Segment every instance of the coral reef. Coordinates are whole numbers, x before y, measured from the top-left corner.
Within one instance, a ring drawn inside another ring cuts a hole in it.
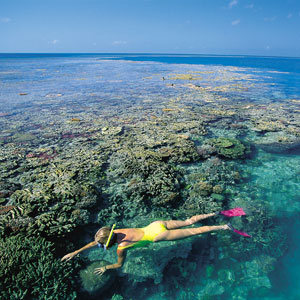
[[[49,236],[62,236],[69,232],[77,226],[88,223],[90,218],[89,212],[85,209],[92,207],[96,204],[97,197],[93,189],[87,185],[83,185],[79,187],[78,183],[71,180],[69,183],[69,190],[66,178],[60,188],[59,183],[52,184],[49,177],[49,181],[45,183],[42,182],[34,184],[32,188],[15,191],[11,197],[11,201],[16,207],[0,217],[2,221],[1,228],[2,235],[5,229],[12,227],[18,227],[32,234],[40,234],[45,233]],[[29,223],[22,220],[28,220],[30,218]]]
[[[50,165],[48,162],[40,164],[41,156],[29,156],[24,163],[17,162],[17,170],[22,176],[18,175],[18,181],[14,181],[11,188],[9,200],[9,204],[13,205],[16,207],[1,216],[1,234],[7,233],[12,228],[27,231],[31,234],[45,234],[49,236],[63,236],[69,233],[79,225],[88,224],[91,220],[91,209],[97,205],[100,195],[100,191],[95,187],[95,183],[101,179],[103,162],[101,162],[102,155],[97,155],[92,152],[87,161],[80,151],[81,156],[76,155],[77,161],[61,161],[61,157],[56,157]],[[63,153],[61,155],[66,159],[71,155]],[[4,166],[9,159],[5,158]]]
[[[269,93],[273,87],[262,79],[259,74],[242,68],[214,66],[194,66],[192,71],[186,66],[156,65],[159,74],[153,74],[154,69],[148,69],[150,76],[145,77],[147,66],[122,62],[125,72],[115,72],[111,61],[104,62],[98,77],[101,88],[89,85],[87,94],[73,94],[73,79],[82,88],[82,79],[92,75],[94,85],[96,68],[89,74],[70,76],[72,90],[61,92],[56,86],[50,90],[46,88],[37,96],[32,89],[24,99],[33,94],[32,102],[15,106],[13,113],[0,103],[0,197],[1,297],[5,299],[75,299],[74,280],[78,274],[77,264],[58,262],[57,255],[62,252],[60,238],[64,238],[67,250],[75,232],[90,239],[95,227],[118,222],[118,227],[141,227],[157,219],[186,218],[196,214],[217,211],[239,205],[247,208],[247,216],[232,220],[233,225],[250,233],[253,237],[250,241],[228,232],[208,235],[203,244],[196,241],[202,238],[154,244],[148,248],[131,250],[118,279],[121,288],[108,296],[113,299],[130,299],[132,291],[141,290],[139,298],[160,299],[250,299],[266,293],[272,288],[269,274],[287,247],[285,236],[269,204],[262,198],[272,195],[274,184],[262,190],[250,173],[263,161],[261,157],[249,157],[250,145],[256,148],[255,155],[264,153],[266,165],[271,164],[270,153],[299,154],[300,119],[299,114],[299,99],[270,100]],[[101,280],[93,275],[93,264],[89,260],[81,273],[81,293],[87,299],[102,297],[101,292],[117,279],[115,272],[107,272]],[[299,209],[299,203],[293,197],[285,202],[289,212]],[[203,222],[209,224],[222,223],[228,220],[214,218]],[[297,169],[287,176],[294,177],[293,188],[297,190]],[[244,172],[245,163],[253,161],[252,169]],[[82,247],[82,241],[76,237],[74,248]],[[164,285],[172,290],[171,295],[164,289]],[[284,186],[284,192],[290,192],[289,186]],[[158,295],[151,295],[153,289]],[[97,268],[102,262],[96,262]],[[282,180],[289,180],[286,175]]]
[[[193,74],[174,74],[173,77],[167,78],[170,80],[200,80],[201,78],[201,76]]]
[[[54,256],[54,244],[40,237],[29,237],[19,233],[18,235],[9,237],[5,239],[0,239],[1,258],[0,261],[0,297],[3,299],[10,299],[14,300],[21,299],[43,299],[47,300],[56,299],[76,299],[75,284],[73,276],[77,269],[77,262],[63,264]]]
[[[130,151],[122,150],[117,152],[110,157],[110,168],[108,172],[108,178],[113,184],[115,181],[118,185],[122,184],[122,193],[126,198],[122,201],[136,202],[145,205],[163,206],[176,204],[179,198],[181,177],[179,172],[171,165],[165,163],[157,152],[146,151],[142,149],[131,149]]]
[[[238,175],[239,173],[235,165],[230,164],[228,161],[224,161],[217,157],[212,157],[195,166],[187,167],[186,174],[184,177],[186,183],[186,187],[183,192],[184,204],[178,209],[181,211],[185,210],[191,214],[208,213],[212,211],[219,211],[223,206],[230,190],[237,183],[242,179]]]
[[[249,154],[250,150],[249,146],[244,145],[242,142],[236,139],[230,138],[221,137],[217,138],[209,139],[205,142],[214,148],[216,153],[220,156],[223,157],[230,159],[239,159],[243,158],[248,154]]]
[[[113,300],[123,300],[124,299],[121,295],[117,294],[114,294],[112,298],[110,299]]]

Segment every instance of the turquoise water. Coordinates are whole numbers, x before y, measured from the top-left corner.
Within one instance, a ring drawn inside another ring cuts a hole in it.
[[[88,133],[106,132],[110,127],[127,126],[135,134],[133,148],[153,144],[156,150],[167,137],[162,137],[163,130],[155,134],[155,126],[166,129],[167,134],[174,132],[187,136],[200,149],[207,139],[222,137],[241,140],[250,147],[251,153],[245,158],[235,160],[217,157],[214,153],[196,162],[175,162],[176,169],[182,171],[181,201],[180,206],[166,207],[159,209],[148,207],[143,210],[129,205],[126,211],[120,212],[116,209],[114,218],[105,216],[105,209],[93,208],[93,214],[101,216],[81,225],[81,240],[73,245],[79,247],[92,238],[94,230],[104,220],[109,223],[116,221],[123,226],[140,226],[165,214],[169,217],[184,218],[196,213],[194,187],[202,177],[208,178],[212,185],[222,185],[222,204],[216,201],[216,208],[243,207],[249,216],[232,220],[234,226],[251,234],[253,238],[248,240],[236,235],[224,233],[211,234],[177,243],[166,244],[165,249],[155,244],[146,249],[134,250],[128,257],[133,263],[125,265],[110,289],[101,294],[98,299],[112,299],[114,294],[125,299],[299,299],[300,291],[298,282],[300,251],[299,223],[300,209],[300,58],[252,57],[103,54],[70,54],[53,55],[0,54],[0,139],[2,171],[0,191],[9,189],[8,184],[22,183],[19,189],[34,189],[34,181],[27,180],[34,172],[19,161],[23,168],[15,172],[7,167],[7,155],[14,152],[29,154],[37,150],[41,153],[59,157],[55,164],[76,165],[72,157],[93,150],[96,144],[106,143],[111,150],[103,178],[97,178],[94,183],[111,205],[127,196],[128,182],[121,179],[119,167],[124,161],[119,156],[118,137],[112,136],[116,144],[110,144],[100,137],[94,141]],[[111,251],[104,253],[94,248],[83,255],[90,261],[102,259],[112,262],[117,259],[115,253]],[[182,123],[204,121],[187,129]],[[13,198],[5,197],[4,205],[14,205]],[[229,220],[213,219],[204,224],[221,223]],[[148,269],[148,273],[134,267],[134,263]],[[67,236],[73,243],[77,236]],[[202,124],[207,134],[200,133]],[[155,262],[161,265],[156,268],[152,266]],[[85,121],[76,123],[76,118]],[[69,153],[60,158],[60,153]],[[45,182],[51,178],[46,176]]]

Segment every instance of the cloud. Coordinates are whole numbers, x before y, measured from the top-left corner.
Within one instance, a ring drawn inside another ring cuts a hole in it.
[[[232,27],[233,26],[235,26],[238,25],[240,23],[240,19],[238,19],[231,22]]]
[[[274,17],[265,17],[264,20],[266,22],[272,22],[276,20],[277,16],[272,16]]]
[[[7,23],[11,22],[11,19],[7,17],[1,17],[0,20],[2,23]]]
[[[127,41],[125,41],[117,40],[113,42],[112,45],[116,46],[121,45],[126,45],[127,43]]]
[[[244,7],[248,9],[253,9],[254,8],[254,4],[252,3],[247,5]]]
[[[270,50],[271,48],[268,44],[265,48],[265,50]]]
[[[58,41],[60,40],[55,39],[51,41],[48,41],[48,44],[55,45],[60,42]]]
[[[288,19],[292,18],[293,14],[291,13],[290,12],[287,16]]]
[[[230,9],[234,6],[238,4],[238,0],[231,0],[229,4],[228,5],[228,6]]]

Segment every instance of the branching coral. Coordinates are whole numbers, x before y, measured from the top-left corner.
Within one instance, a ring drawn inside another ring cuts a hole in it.
[[[16,300],[23,299],[39,299],[47,300],[62,299],[69,300],[77,298],[74,290],[74,283],[71,278],[75,269],[76,263],[61,263],[54,255],[54,244],[40,237],[26,237],[25,235],[17,234],[19,235],[9,237],[5,239],[0,239],[0,247],[1,251],[0,264],[0,298]]]
[[[125,194],[130,201],[142,202],[143,206],[146,204],[160,206],[171,205],[175,203],[179,196],[180,185],[181,177],[179,172],[169,165],[159,159],[159,157],[155,152],[145,151],[136,151],[139,149],[135,149],[135,151],[120,151],[111,157],[110,162],[109,178],[113,184],[119,185],[123,183],[124,191],[120,194]],[[119,189],[113,189],[116,191]]]

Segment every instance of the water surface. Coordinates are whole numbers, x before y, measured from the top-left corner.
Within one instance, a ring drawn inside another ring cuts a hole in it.
[[[140,290],[133,299],[238,299],[298,299],[300,292],[297,279],[300,269],[298,262],[300,242],[298,231],[300,207],[300,134],[300,58],[281,57],[222,56],[123,54],[0,54],[0,145],[2,158],[13,149],[27,155],[41,149],[57,149],[51,154],[66,151],[75,151],[84,146],[91,150],[96,140],[90,139],[97,130],[104,135],[106,128],[124,126],[144,128],[135,138],[142,143],[146,133],[153,129],[151,123],[154,119],[158,119],[156,126],[168,126],[193,119],[202,121],[208,132],[204,135],[195,130],[184,129],[180,134],[186,135],[199,147],[204,144],[206,139],[222,137],[238,139],[250,145],[252,154],[245,159],[215,161],[216,168],[232,168],[239,171],[241,179],[231,183],[229,178],[217,174],[209,176],[221,176],[220,182],[226,187],[224,206],[243,206],[250,217],[232,223],[252,234],[257,249],[252,249],[251,240],[245,241],[242,237],[231,235],[207,235],[203,241],[188,240],[192,248],[185,259],[174,259],[166,264],[160,281],[153,276],[135,285],[130,281],[132,274],[121,273],[121,287],[114,286],[102,296],[109,300],[115,292],[128,299],[125,289]],[[182,193],[182,201],[190,202],[189,189],[194,183],[191,176],[210,169],[210,159],[191,163],[176,164],[178,168],[182,168],[187,191]],[[14,180],[22,182],[20,173],[2,170],[1,179],[2,186]],[[116,181],[102,189],[111,198],[118,191],[124,194],[124,184]],[[253,226],[265,212],[271,223],[260,225],[266,232],[256,232]],[[92,261],[100,257],[112,260],[111,254],[104,254],[95,249],[86,255]],[[293,147],[282,147],[281,140],[288,135],[293,141]],[[122,225],[136,224],[135,216],[125,215]],[[278,243],[278,251],[273,251],[264,244],[264,233],[268,243]],[[146,144],[153,138],[153,143],[159,138],[148,134]],[[152,212],[145,209],[145,224]],[[28,188],[29,184],[24,183],[22,188]],[[61,162],[66,162],[72,158],[65,158]],[[170,209],[169,213],[174,215],[174,210]],[[101,145],[101,137],[96,141]],[[107,177],[112,176],[107,169]],[[85,123],[76,123],[77,119]],[[280,235],[284,242],[280,244]],[[150,247],[148,251],[156,251]],[[137,219],[142,220],[141,214]]]

